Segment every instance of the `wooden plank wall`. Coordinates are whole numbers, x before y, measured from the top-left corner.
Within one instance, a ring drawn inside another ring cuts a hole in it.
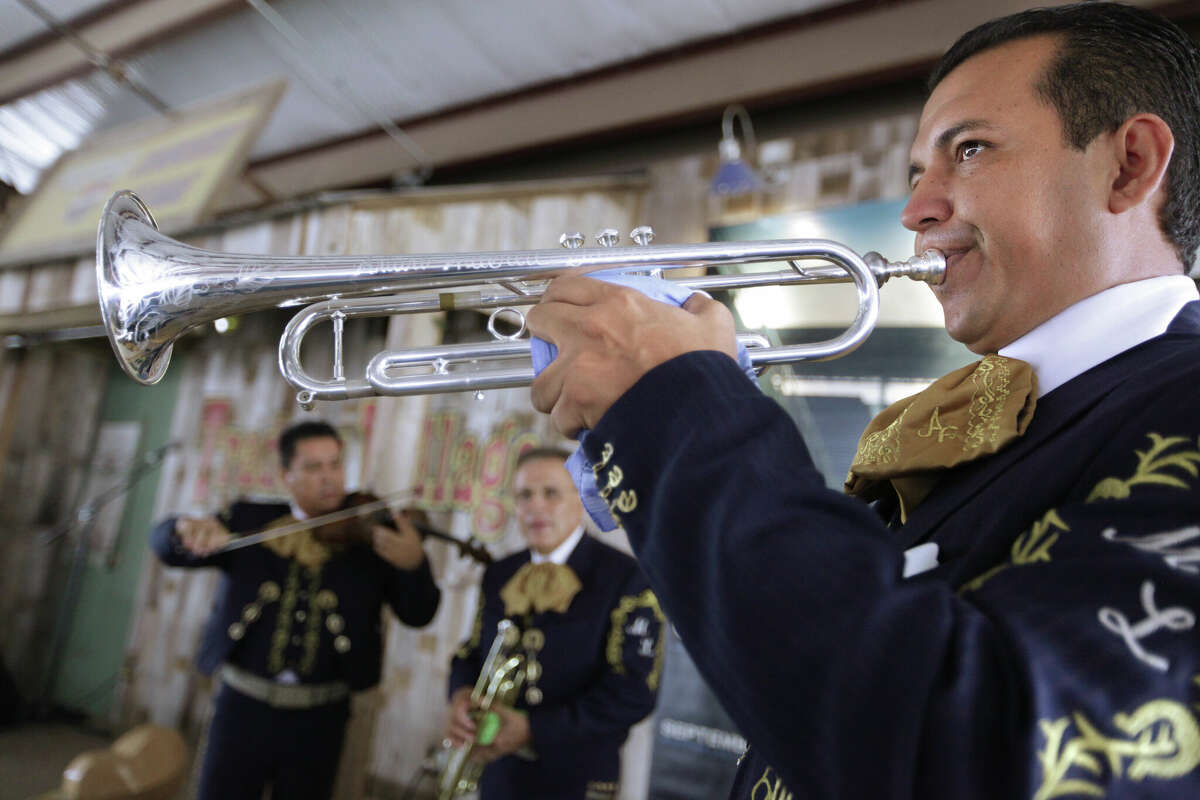
[[[0,611],[0,650],[25,699],[37,699],[43,691],[56,612],[65,586],[71,539],[65,536],[50,538],[71,523],[88,467],[92,440],[110,369],[103,355],[108,343],[69,343],[23,350],[0,351],[0,498]]]

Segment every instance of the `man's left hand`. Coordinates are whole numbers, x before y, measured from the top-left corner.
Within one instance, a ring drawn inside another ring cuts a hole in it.
[[[501,726],[490,746],[476,746],[471,753],[472,760],[476,760],[482,763],[489,763],[494,760],[516,752],[532,742],[531,727],[526,713],[497,705],[490,709],[500,717]]]
[[[419,533],[408,519],[399,514],[394,516],[398,530],[394,531],[382,525],[375,525],[372,530],[373,547],[376,553],[386,561],[401,569],[408,570],[416,569],[426,559]]]

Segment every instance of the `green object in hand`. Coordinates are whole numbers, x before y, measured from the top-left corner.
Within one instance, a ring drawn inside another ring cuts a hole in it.
[[[487,711],[481,716],[478,722],[478,731],[476,739],[476,743],[483,746],[487,746],[491,745],[499,731],[501,726],[501,721],[499,715],[491,711]]]

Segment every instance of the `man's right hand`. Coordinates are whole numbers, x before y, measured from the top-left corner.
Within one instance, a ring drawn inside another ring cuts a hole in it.
[[[684,353],[696,350],[718,350],[737,360],[736,334],[732,314],[720,303],[699,292],[691,295],[681,308],[652,299],[636,290],[580,275],[568,274],[552,280],[539,303],[528,311],[527,319],[531,334],[557,346],[558,355],[531,384],[532,405],[539,411],[550,414],[555,429],[573,439],[581,428],[593,428],[606,411],[650,369]]]
[[[175,532],[181,546],[190,553],[201,556],[208,555],[222,548],[232,540],[232,534],[215,518],[209,517],[201,518],[178,518],[175,524]]]
[[[477,733],[476,725],[471,716],[471,687],[464,686],[456,690],[451,697],[449,719],[447,725],[447,736],[455,746],[462,746],[474,741]]]

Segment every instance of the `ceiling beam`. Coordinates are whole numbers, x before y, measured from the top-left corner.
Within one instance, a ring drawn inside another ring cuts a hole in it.
[[[924,73],[962,32],[993,17],[1046,4],[1046,0],[994,0],[988,3],[965,3],[960,0],[846,3],[801,25],[761,26],[748,35],[735,35],[692,47],[420,117],[395,121],[428,155],[435,167],[448,167],[608,137],[650,131],[713,117],[715,139],[721,108],[735,102],[762,107],[832,95],[849,89],[883,85]],[[277,197],[294,197],[329,188],[381,182],[414,166],[403,150],[382,131],[365,132],[249,163],[247,173],[259,189]],[[226,198],[227,207],[249,201],[255,194],[245,187]],[[1152,0],[1132,0],[1135,5],[1158,7],[1182,5]]]
[[[175,35],[188,32],[195,26],[227,14],[246,10],[244,0],[116,0],[116,1],[65,23],[92,47],[112,58],[125,58]],[[91,72],[95,67],[84,52],[73,43],[54,34],[45,34],[33,38],[0,54],[0,105]]]

